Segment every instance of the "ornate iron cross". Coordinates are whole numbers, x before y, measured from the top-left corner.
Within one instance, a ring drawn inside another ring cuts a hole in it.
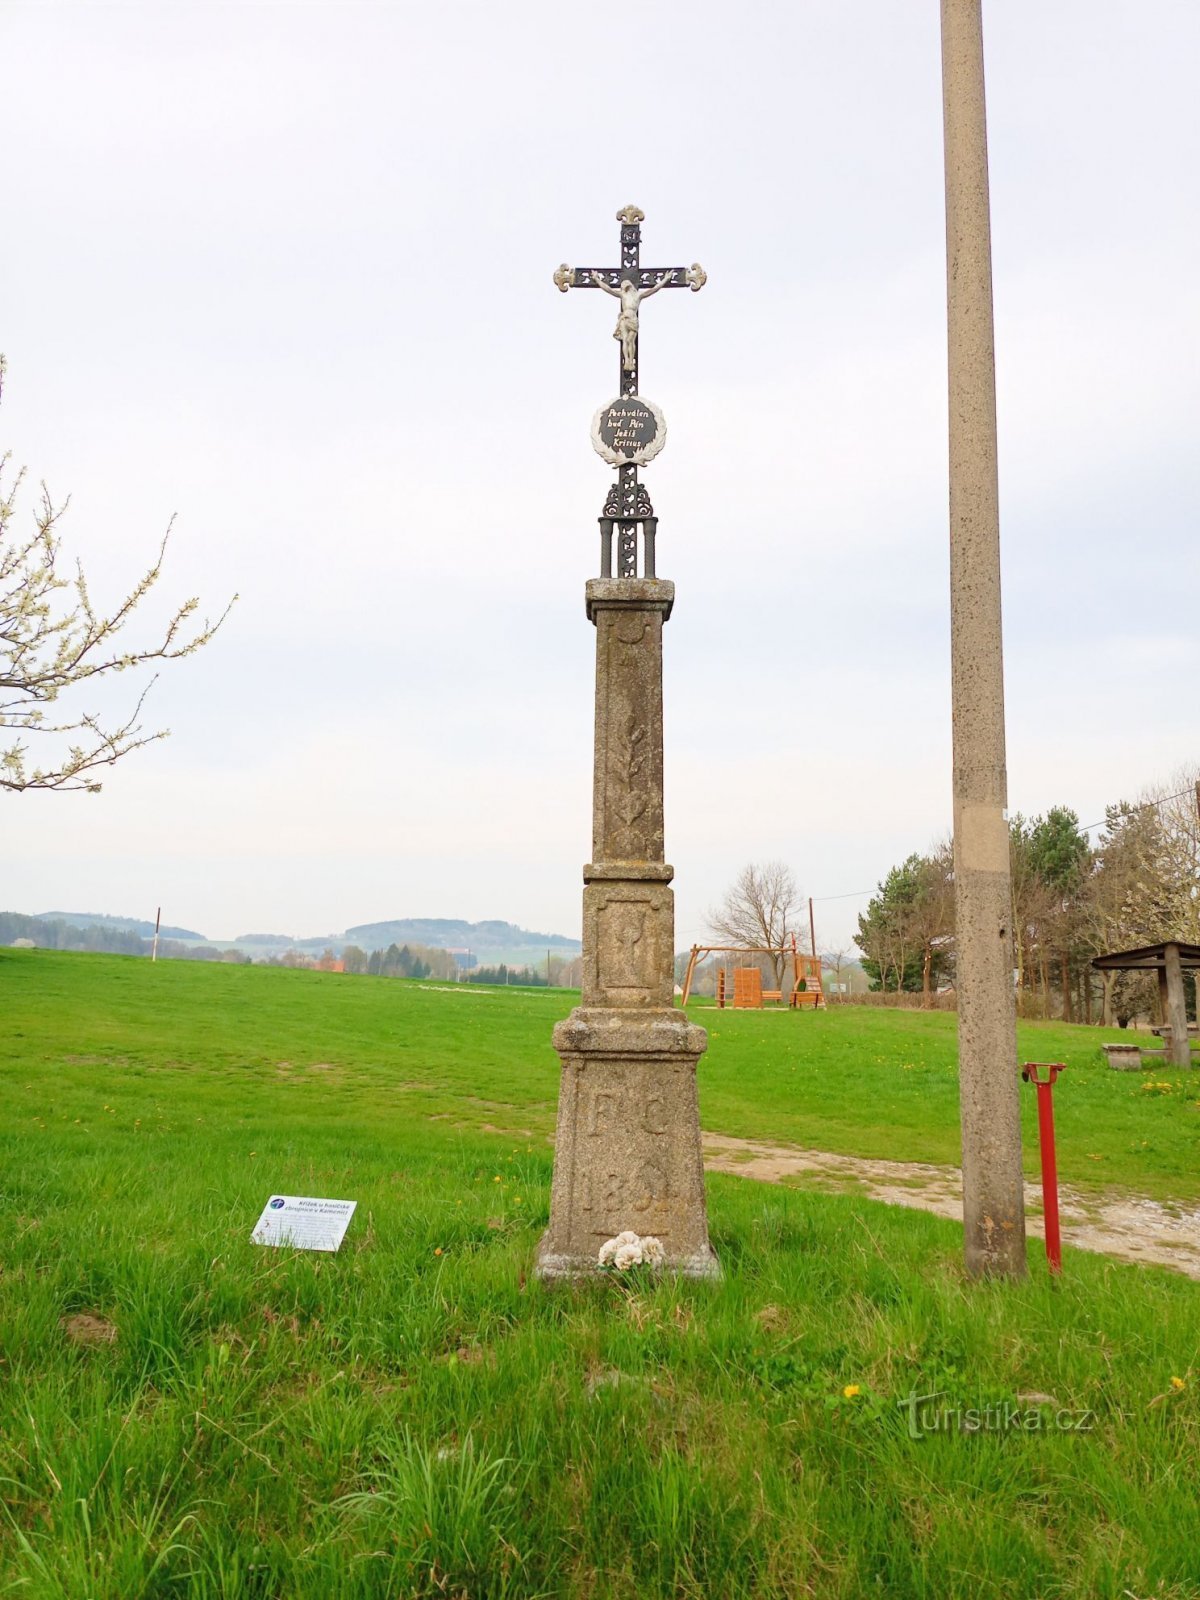
[[[621,307],[614,336],[619,342],[620,396],[636,396],[639,391],[639,307],[642,300],[664,288],[688,288],[698,293],[708,277],[697,262],[689,268],[644,268],[640,262],[642,210],[630,204],[615,214],[620,224],[620,266],[605,268],[573,268],[564,262],[553,275],[554,284],[564,293],[573,288],[598,288],[620,301]],[[621,464],[618,479],[609,492],[601,518],[601,576],[611,576],[611,553],[614,524],[619,532],[618,577],[637,576],[637,531],[640,524],[643,532],[645,577],[655,577],[655,540],[657,521],[645,487],[639,483],[636,464]]]

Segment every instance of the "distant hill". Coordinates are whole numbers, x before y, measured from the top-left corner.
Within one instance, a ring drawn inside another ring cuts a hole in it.
[[[154,923],[146,920],[114,916],[105,914],[53,912],[37,914],[37,921],[60,921],[79,928],[101,927],[114,932],[134,933],[147,938],[152,938],[155,931]],[[206,942],[205,935],[195,931],[164,924],[159,931],[162,937],[189,941]]]
[[[367,949],[384,948],[394,943],[401,947],[406,943],[420,944],[437,948],[467,948],[482,957],[492,951],[502,951],[528,947],[543,950],[577,951],[580,947],[580,939],[527,930],[505,921],[487,920],[474,923],[457,919],[431,918],[407,918],[354,926],[346,930],[346,939]]]
[[[214,944],[202,933],[166,923],[160,929],[161,938],[216,949],[241,949],[258,961],[294,949],[297,953],[318,955],[326,948],[340,949],[354,943],[368,951],[408,945],[470,951],[482,966],[502,961],[515,966],[544,960],[547,950],[570,957],[582,948],[578,938],[529,930],[503,920],[470,921],[446,918],[401,918],[354,926],[341,933],[307,936],[250,932]],[[66,929],[96,930],[114,938],[127,935],[150,940],[155,932],[152,921],[108,914],[51,911],[25,920],[46,926],[47,943],[66,948]],[[15,927],[8,936],[31,935],[41,943],[36,927]],[[61,929],[50,939],[51,926]]]

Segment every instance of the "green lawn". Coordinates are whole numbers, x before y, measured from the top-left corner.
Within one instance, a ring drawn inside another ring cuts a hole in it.
[[[0,1056],[0,1594],[127,1600],[144,1597],[607,1596],[988,1596],[1182,1600],[1200,1594],[1200,1284],[1072,1251],[1064,1281],[1050,1284],[1036,1246],[1026,1285],[970,1285],[961,1278],[959,1228],[927,1215],[731,1178],[709,1179],[712,1236],[726,1273],[719,1286],[605,1280],[547,1291],[527,1275],[547,1207],[557,1069],[548,1030],[574,997],[545,991],[447,993],[393,980],[3,950]],[[713,1038],[701,1071],[702,1119],[713,1130],[855,1153],[948,1161],[956,1156],[953,1017],[850,1010],[809,1017],[704,1014]],[[1024,1031],[1022,1055],[1069,1063],[1056,1095],[1064,1178],[1194,1198],[1200,1085],[1151,1092],[1100,1065],[1096,1032],[1038,1025]],[[247,1236],[272,1190],[356,1198],[360,1207],[338,1257],[258,1250]],[[915,1390],[953,1409],[1014,1405],[1027,1425],[910,1434],[904,1398]]]
[[[150,1105],[177,1132],[185,1116],[220,1117],[246,1127],[320,1114],[352,1129],[379,1117],[442,1118],[461,1128],[518,1127],[538,1136],[553,1132],[559,1074],[549,1031],[578,998],[563,990],[456,988],[298,971],[164,962],[150,970],[140,959],[0,950],[0,987],[7,1024],[0,1042],[0,1067],[14,1069],[7,1111],[17,1126],[94,1127],[106,1102],[133,1115]],[[846,1007],[813,1014],[718,1011],[710,1004],[690,1008],[709,1030],[710,1044],[700,1066],[701,1115],[711,1131],[869,1157],[954,1163],[960,1159],[954,1015]],[[1030,1022],[1020,1027],[1020,1060],[1064,1061],[1069,1069],[1054,1090],[1060,1176],[1075,1186],[1129,1188],[1160,1198],[1200,1200],[1200,1072],[1113,1073],[1104,1064],[1099,1043],[1128,1033]],[[1026,1170],[1038,1172],[1034,1091],[1022,1086]],[[237,1085],[236,1100],[217,1106],[214,1092]],[[51,1100],[44,1072],[20,1077],[21,1064],[50,1069]]]
[[[705,1127],[716,1131],[871,1157],[958,1164],[960,1153],[955,1015],[943,1012],[911,1012],[848,1007],[804,1015],[706,1010],[694,1012],[710,1031],[710,1049],[701,1068],[701,1107]],[[1124,1187],[1162,1198],[1200,1200],[1200,1073],[1159,1067],[1145,1073],[1115,1073],[1107,1067],[1099,1045],[1107,1040],[1130,1040],[1127,1032],[1029,1021],[1017,1029],[1020,1062],[1062,1062],[1068,1068],[1053,1090],[1060,1179],[1080,1187]],[[1035,1091],[1022,1085],[1024,1164],[1030,1176],[1039,1172]]]

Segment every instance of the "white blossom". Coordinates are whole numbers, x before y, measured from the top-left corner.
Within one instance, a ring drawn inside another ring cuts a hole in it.
[[[171,524],[150,567],[109,615],[95,609],[82,568],[67,576],[57,528],[66,505],[54,506],[45,490],[26,531],[16,533],[13,518],[23,473],[4,475],[10,458],[0,454],[0,736],[14,741],[0,747],[0,792],[39,789],[99,791],[95,773],[138,748],[166,736],[167,729],[146,733],[139,720],[148,685],[126,718],[105,719],[78,706],[60,722],[47,722],[43,708],[57,703],[61,693],[82,688],[92,681],[150,663],[185,658],[206,644],[222,624],[229,608],[213,623],[192,623],[199,601],[185,600],[138,649],[115,649],[113,643],[159,580]],[[27,766],[27,747],[22,734],[67,736],[82,732],[82,742],[55,749],[47,766]]]
[[[658,1238],[653,1236],[644,1236],[641,1241],[642,1254],[644,1262],[648,1265],[659,1267],[665,1262],[665,1250]]]
[[[598,1254],[598,1263],[600,1267],[614,1266],[620,1272],[637,1265],[660,1266],[665,1262],[665,1251],[660,1240],[652,1236],[641,1237],[630,1229],[603,1243]]]

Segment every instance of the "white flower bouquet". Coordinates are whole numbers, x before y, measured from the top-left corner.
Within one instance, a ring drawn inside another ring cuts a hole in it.
[[[642,1265],[658,1268],[665,1263],[665,1250],[658,1238],[651,1236],[642,1237],[629,1229],[604,1242],[598,1253],[598,1264],[601,1269],[614,1268],[622,1273],[632,1267]]]

